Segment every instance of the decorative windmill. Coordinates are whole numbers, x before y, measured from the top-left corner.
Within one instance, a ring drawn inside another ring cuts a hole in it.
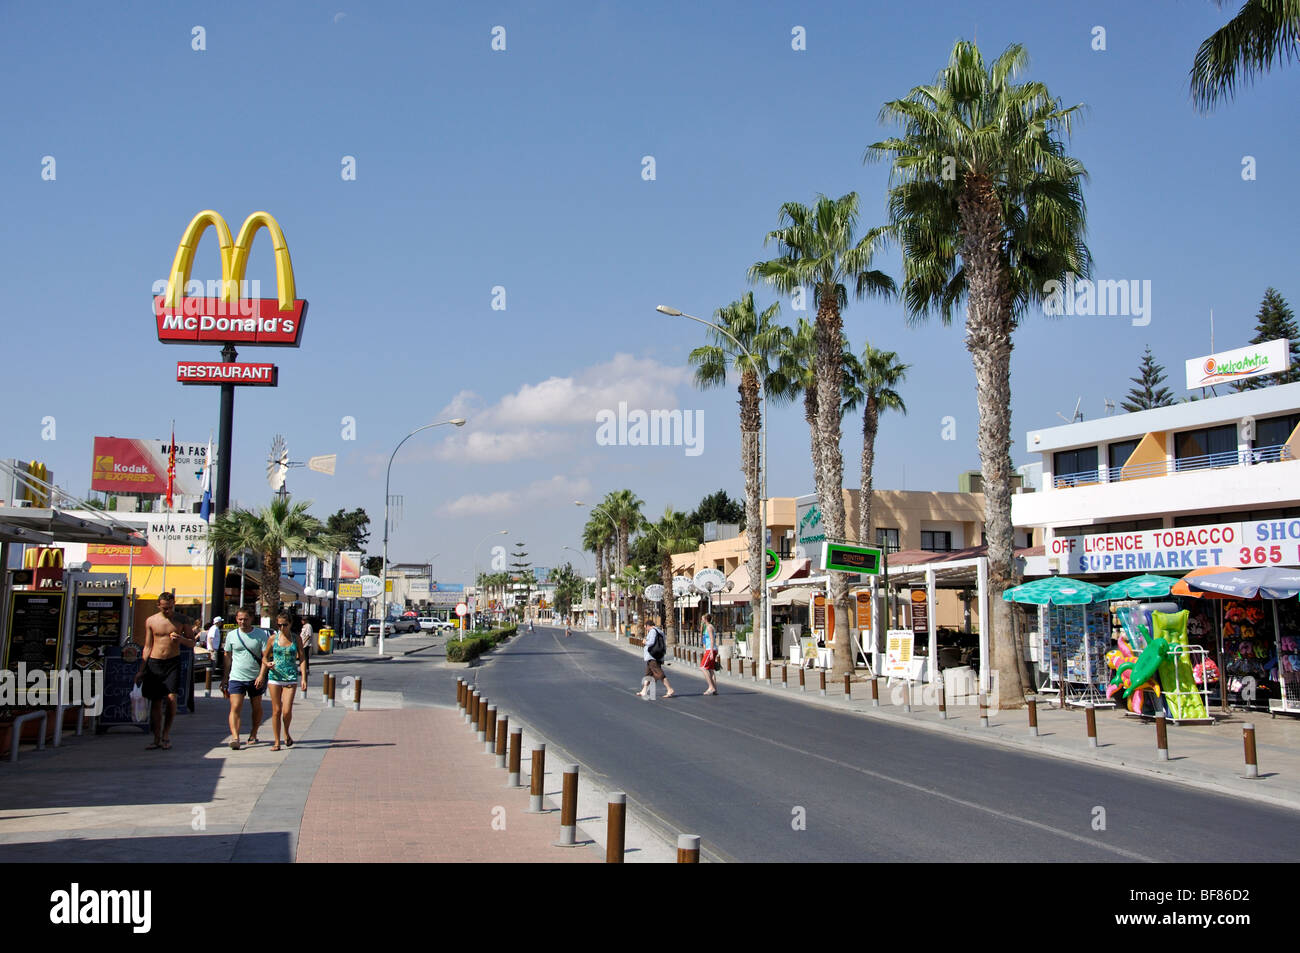
[[[336,454],[315,456],[304,462],[290,461],[286,442],[282,435],[277,434],[272,443],[267,465],[267,480],[269,487],[283,498],[287,498],[286,478],[290,468],[306,466],[310,470],[327,475],[334,475],[336,463]]]

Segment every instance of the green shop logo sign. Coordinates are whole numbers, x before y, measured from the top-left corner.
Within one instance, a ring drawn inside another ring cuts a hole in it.
[[[1204,370],[1206,377],[1219,376],[1236,376],[1247,375],[1261,372],[1269,365],[1269,359],[1267,355],[1257,352],[1232,361],[1222,362],[1218,361],[1213,357],[1207,358],[1204,365]]]
[[[798,528],[799,542],[816,542],[825,540],[824,533],[817,535],[805,535],[805,532],[814,529],[822,520],[822,514],[817,506],[813,504],[800,520]]]

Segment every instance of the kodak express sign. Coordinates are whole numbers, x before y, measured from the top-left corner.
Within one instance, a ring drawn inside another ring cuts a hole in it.
[[[224,218],[213,210],[203,210],[192,219],[181,237],[164,295],[154,296],[153,307],[159,342],[174,344],[243,344],[253,346],[299,346],[307,305],[305,300],[297,299],[292,264],[283,232],[273,216],[261,210],[248,216],[234,239]],[[258,230],[265,228],[270,235],[276,263],[277,299],[243,298],[240,291],[245,275],[252,241]],[[217,233],[222,273],[220,298],[185,296],[199,240],[210,225]],[[213,383],[265,383],[265,380],[220,380]]]

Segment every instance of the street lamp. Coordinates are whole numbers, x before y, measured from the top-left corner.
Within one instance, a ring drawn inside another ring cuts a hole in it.
[[[385,521],[383,545],[383,559],[381,589],[381,608],[378,645],[378,654],[383,655],[387,613],[387,557],[390,522],[389,513],[391,466],[397,452],[404,443],[417,433],[442,425],[465,426],[466,418],[454,418],[449,420],[432,423],[418,428],[410,433],[399,442],[390,456],[386,472],[385,495]]]
[[[599,512],[610,520],[615,534],[615,545],[616,551],[619,532],[618,526],[611,515],[599,505],[591,505],[592,512]],[[615,639],[621,633],[622,619],[622,587],[620,586],[620,597],[619,602],[616,606],[616,624]],[[573,505],[581,507],[590,505],[576,499]],[[613,574],[611,573],[611,585],[614,581]],[[599,589],[599,580],[597,580],[598,585]]]
[[[708,327],[731,340],[748,359],[755,372],[760,392],[762,424],[760,475],[760,556],[759,567],[761,591],[760,614],[762,618],[762,635],[758,640],[758,652],[754,660],[760,669],[769,661],[771,631],[770,606],[766,568],[767,531],[766,514],[767,492],[767,424],[766,391],[763,372],[753,354],[747,349],[724,327],[665,305],[658,305],[655,310],[665,315],[683,317]],[[755,620],[755,630],[759,631],[759,621]]]

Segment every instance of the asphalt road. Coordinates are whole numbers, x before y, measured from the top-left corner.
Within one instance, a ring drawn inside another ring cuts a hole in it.
[[[718,697],[703,697],[704,680],[680,661],[667,670],[679,697],[650,703],[635,696],[643,666],[636,657],[584,634],[541,628],[534,635],[523,634],[470,674],[493,702],[563,748],[608,788],[621,790],[666,833],[698,833],[711,859],[756,862],[901,861],[1292,861],[1298,814],[1099,767],[1012,751],[760,694],[721,679]],[[458,672],[415,665],[408,660],[386,669],[385,679],[423,672],[407,703],[448,704]]]

